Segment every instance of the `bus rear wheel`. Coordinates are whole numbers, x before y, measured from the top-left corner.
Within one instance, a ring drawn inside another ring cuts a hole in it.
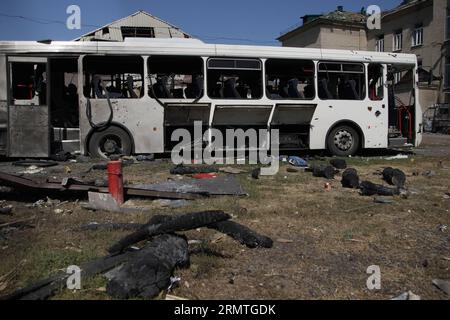
[[[107,159],[111,155],[118,154],[127,156],[131,155],[132,151],[132,142],[130,137],[128,133],[124,130],[118,127],[110,127],[106,129],[101,131],[97,131],[93,133],[89,141],[88,148],[89,154],[92,156],[90,157]]]
[[[331,131],[327,139],[327,146],[328,150],[332,155],[344,157],[354,155],[358,151],[360,143],[360,137],[357,131],[353,128],[349,126],[345,125],[334,127]]]

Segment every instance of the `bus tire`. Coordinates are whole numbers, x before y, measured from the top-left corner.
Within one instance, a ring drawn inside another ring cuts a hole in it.
[[[345,157],[354,155],[358,151],[360,144],[360,136],[357,131],[353,127],[346,125],[339,125],[331,130],[327,138],[327,148],[330,153],[335,156]]]
[[[91,157],[96,158],[100,158],[107,159],[110,155],[117,154],[128,156],[132,155],[132,141],[128,133],[124,130],[116,126],[112,126],[104,130],[94,132],[91,136],[89,140],[88,146],[88,150]]]

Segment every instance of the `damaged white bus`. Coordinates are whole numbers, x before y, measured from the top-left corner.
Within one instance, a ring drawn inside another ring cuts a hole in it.
[[[172,132],[179,128],[193,129],[194,122],[202,121],[204,129],[279,129],[280,150],[327,149],[332,154],[340,156],[352,155],[360,149],[418,146],[422,136],[422,116],[417,87],[417,60],[415,55],[318,49],[206,44],[198,40],[186,39],[134,39],[120,42],[0,42],[0,152],[7,157],[47,157],[60,151],[79,152],[97,157],[105,157],[114,153],[129,154],[152,154],[169,152],[175,143],[171,139]],[[410,97],[407,104],[396,98],[395,79],[398,74],[410,82]]]

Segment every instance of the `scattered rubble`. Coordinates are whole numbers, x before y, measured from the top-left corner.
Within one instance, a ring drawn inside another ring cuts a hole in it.
[[[437,279],[433,279],[432,281],[433,285],[434,285],[442,291],[446,293],[450,299],[450,280]]]
[[[292,156],[288,158],[288,160],[289,164],[295,167],[308,167],[308,162],[304,159],[296,156]]]
[[[258,180],[260,178],[261,172],[261,168],[257,168],[253,170],[252,171],[251,175],[253,179]]]
[[[214,223],[227,220],[231,218],[230,216],[222,211],[203,211],[205,212],[186,213],[188,214],[178,216],[169,220],[160,217],[151,219],[147,224],[135,232],[123,238],[108,249],[110,254],[114,254],[122,252],[128,247],[143,240],[157,235],[179,231],[185,231],[207,226]],[[159,221],[155,221],[155,219],[159,219]]]
[[[170,173],[174,175],[187,175],[205,173],[217,173],[220,171],[216,168],[211,166],[186,166],[181,164],[170,170]]]
[[[406,176],[404,172],[398,169],[395,169],[391,167],[388,167],[383,170],[382,175],[384,180],[391,185],[395,185],[399,188],[403,188],[406,182]]]
[[[418,295],[417,295],[410,291],[406,292],[405,292],[400,295],[396,297],[391,299],[392,300],[421,300],[421,297]]]
[[[189,254],[187,241],[184,237],[165,234],[155,238],[144,247],[138,255],[123,265],[111,271],[107,275],[109,281],[106,288],[107,293],[112,297],[121,299],[138,298],[153,298],[159,295],[160,292],[169,288],[172,284],[171,278],[176,267],[186,267],[189,263]]]
[[[247,171],[245,170],[240,169],[231,167],[221,167],[220,169],[219,167],[219,172],[230,174],[238,174],[247,173]]]
[[[343,170],[347,168],[347,164],[345,160],[341,159],[332,159],[331,158],[330,163],[334,168],[341,170]]]
[[[391,199],[383,197],[375,197],[374,200],[375,203],[382,204],[392,204],[394,201]]]
[[[332,178],[333,180],[336,173],[337,173],[334,167],[330,166],[326,166],[320,165],[322,166],[315,166],[311,169],[309,169],[309,171],[313,170],[312,171],[314,177],[322,177],[331,180]]]
[[[342,177],[341,183],[344,188],[351,188],[355,189],[359,188],[360,180],[356,169],[350,168],[348,168],[343,172]]]
[[[366,196],[380,195],[381,196],[390,196],[399,195],[400,191],[396,188],[391,188],[387,187],[367,181],[363,181],[360,186],[361,191],[361,195]]]
[[[272,248],[273,242],[270,238],[260,235],[246,227],[231,221],[225,221],[231,217],[222,211],[209,211],[205,212],[189,213],[175,217],[165,216],[153,216],[146,225],[108,223],[104,224],[92,223],[81,227],[81,230],[118,229],[138,230],[121,240],[108,250],[112,255],[89,262],[81,266],[81,277],[86,278],[104,273],[109,281],[106,287],[106,291],[110,296],[121,299],[134,298],[153,298],[172,287],[175,282],[179,281],[173,275],[175,268],[189,267],[189,255],[188,242],[185,237],[174,234],[175,231],[185,231],[203,227],[213,228],[230,236],[251,248],[261,247]],[[15,299],[30,300],[38,300],[47,299],[58,291],[64,284],[69,276],[66,272],[60,272],[48,278],[41,280],[27,287],[16,291],[0,299],[5,300]],[[131,245],[148,239],[141,249],[130,249]]]
[[[384,159],[389,161],[394,160],[402,160],[407,159],[410,157],[407,155],[403,154],[399,154],[399,155],[388,157],[384,158]]]
[[[7,205],[9,206],[1,207],[0,210],[0,215],[13,215],[13,206],[11,205]]]
[[[80,229],[82,231],[92,231],[105,230],[109,231],[116,230],[131,231],[139,229],[142,225],[143,224],[133,223],[102,223],[92,222],[81,226]]]

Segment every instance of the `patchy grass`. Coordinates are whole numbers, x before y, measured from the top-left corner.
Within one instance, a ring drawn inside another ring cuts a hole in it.
[[[115,241],[128,233],[119,231],[80,231],[78,226],[90,222],[145,222],[154,214],[171,214],[212,209],[225,211],[233,215],[235,220],[263,234],[270,236],[275,241],[272,249],[249,249],[212,230],[203,229],[186,232],[188,239],[201,241],[201,245],[191,245],[192,249],[202,248],[221,254],[225,257],[197,252],[191,256],[191,268],[184,270],[177,270],[175,274],[183,279],[173,294],[192,299],[387,299],[409,290],[427,299],[442,299],[446,296],[432,286],[431,281],[435,278],[450,278],[450,230],[440,230],[439,226],[450,225],[450,200],[444,196],[450,189],[450,158],[445,155],[417,155],[405,160],[387,161],[379,157],[356,157],[347,160],[349,166],[356,168],[363,180],[383,183],[378,173],[380,169],[389,166],[400,168],[407,174],[407,185],[411,193],[408,198],[394,197],[392,204],[375,204],[372,197],[361,197],[356,190],[342,189],[339,175],[331,182],[332,190],[327,192],[324,187],[326,180],[312,177],[311,172],[288,173],[284,164],[277,175],[253,180],[250,176],[251,166],[244,167],[250,172],[236,175],[249,197],[214,197],[192,201],[188,207],[173,209],[156,207],[149,212],[125,215],[84,210],[75,201],[64,204],[60,207],[72,213],[55,214],[53,208],[27,208],[23,202],[7,201],[15,206],[15,216],[7,219],[18,219],[35,215],[35,228],[11,232],[0,244],[0,276],[12,270],[23,260],[23,265],[1,294],[5,294],[73,264],[78,264],[106,254],[106,249]],[[171,164],[161,161],[125,167],[125,178],[134,183],[167,181]],[[81,291],[72,292],[63,289],[54,299],[110,299],[104,291],[106,280],[99,276],[92,279],[84,279]],[[372,265],[379,265],[382,273],[382,290],[370,291],[366,288],[367,268]],[[73,175],[86,171],[89,165],[69,164]],[[87,177],[102,177],[105,172],[92,172]],[[152,201],[142,199],[134,201],[144,205],[152,205]],[[422,174],[431,170],[435,174],[428,178]],[[314,160],[318,165],[327,161]]]

